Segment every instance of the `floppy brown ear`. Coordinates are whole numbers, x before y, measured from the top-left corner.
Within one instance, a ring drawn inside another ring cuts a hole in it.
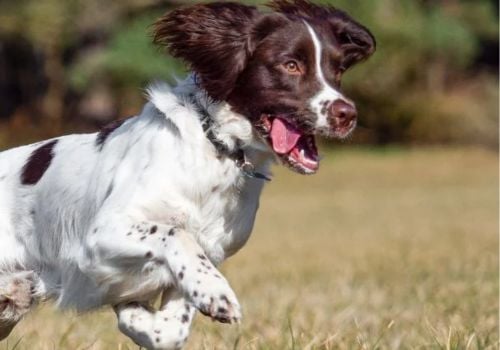
[[[247,60],[253,48],[251,37],[252,25],[260,15],[256,7],[227,2],[218,2],[207,4],[200,4],[174,10],[166,14],[155,23],[154,30],[154,42],[165,46],[172,55],[185,61],[197,75],[203,88],[208,92],[209,96],[217,100],[224,100],[230,93],[238,76],[244,68]]]
[[[347,21],[338,18],[333,24],[335,35],[340,46],[344,53],[344,60],[342,63],[343,68],[346,69],[359,62],[365,60],[375,52],[376,48],[376,42],[374,37],[368,29],[361,25],[351,20]]]

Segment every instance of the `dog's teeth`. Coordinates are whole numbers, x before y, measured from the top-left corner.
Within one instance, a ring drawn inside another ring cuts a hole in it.
[[[304,149],[301,149],[300,152],[300,156],[303,160],[305,157],[305,153]]]

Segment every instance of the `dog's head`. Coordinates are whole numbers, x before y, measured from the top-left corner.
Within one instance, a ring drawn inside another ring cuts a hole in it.
[[[261,12],[254,7],[228,2],[201,4],[175,10],[157,20],[154,33],[156,43],[166,45],[172,55],[186,61],[197,75],[201,85],[213,99],[228,102],[233,110],[249,118],[257,132],[266,140],[282,162],[298,172],[306,174],[315,172],[320,164],[314,136],[318,134],[334,138],[346,138],[355,127],[357,113],[354,103],[343,95],[339,89],[342,75],[348,68],[370,56],[375,51],[375,40],[369,31],[342,11],[332,7],[315,5],[306,0],[274,0],[268,5],[274,12]]]

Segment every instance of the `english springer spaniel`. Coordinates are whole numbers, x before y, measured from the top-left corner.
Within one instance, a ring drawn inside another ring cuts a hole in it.
[[[313,174],[318,170],[319,158],[314,135],[344,139],[356,126],[356,107],[339,91],[341,77],[347,69],[371,55],[375,49],[375,40],[368,30],[339,9],[315,5],[305,0],[274,0],[267,6],[273,11],[261,11],[255,7],[229,2],[193,5],[167,13],[157,21],[154,30],[154,42],[166,47],[173,56],[183,59],[193,69],[190,77],[173,88],[161,83],[149,88],[149,101],[138,116],[113,123],[96,134],[64,136],[0,153],[0,339],[6,338],[14,326],[31,307],[41,300],[52,299],[62,308],[72,308],[83,311],[111,304],[117,314],[119,329],[139,345],[151,349],[180,349],[186,341],[195,311],[224,323],[240,322],[241,310],[235,294],[216,266],[239,250],[250,236],[264,182],[270,179],[269,167],[275,160],[302,174]],[[154,309],[150,302],[161,295],[161,307]]]

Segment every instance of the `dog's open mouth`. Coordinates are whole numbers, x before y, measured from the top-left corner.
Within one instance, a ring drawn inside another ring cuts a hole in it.
[[[297,172],[304,174],[312,174],[316,172],[319,167],[319,158],[314,136],[301,131],[284,117],[279,115],[263,115],[261,119],[261,126],[265,133],[268,142],[281,161]]]

